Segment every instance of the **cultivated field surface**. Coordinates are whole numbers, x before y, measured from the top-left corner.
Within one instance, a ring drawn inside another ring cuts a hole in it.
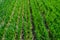
[[[60,40],[60,0],[0,0],[0,40]]]

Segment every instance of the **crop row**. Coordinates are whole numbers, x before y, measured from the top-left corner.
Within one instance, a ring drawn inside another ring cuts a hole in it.
[[[38,6],[37,0],[33,1],[32,0],[30,1],[31,5],[33,18],[34,20],[33,19],[35,26],[35,30],[36,36],[36,40],[41,40],[39,39],[44,40],[42,39],[46,40],[50,40],[49,39],[48,33],[45,27],[44,20],[41,13],[39,9],[39,4]],[[40,3],[40,5],[41,5],[41,4]]]
[[[60,20],[59,17],[60,16],[59,13],[59,9],[55,7],[58,7],[53,5],[58,5],[55,3],[59,1],[52,0],[54,1],[50,0],[52,1],[44,0],[46,1],[42,0],[42,1],[43,2],[39,1],[37,1],[42,3],[40,3],[39,4],[43,3],[41,4],[43,5],[38,5],[42,8],[39,8],[44,12],[45,18],[48,24],[47,24],[50,31],[50,36],[51,34],[50,38],[51,36],[51,40],[59,40],[59,36],[56,35],[60,35],[59,31],[58,31],[60,27],[59,28],[60,24],[59,26],[60,23],[58,21]]]
[[[2,39],[2,37],[4,32],[4,29],[7,22],[8,22],[9,19],[9,16],[10,16],[12,9],[14,6],[11,5],[14,5],[14,3],[15,1],[12,1],[12,2],[11,1],[8,1],[9,0],[5,1],[5,4],[4,4],[5,6],[3,6],[2,12],[4,11],[4,13],[0,13],[5,15],[0,15],[2,20],[0,20],[1,25],[0,25],[0,39]],[[9,3],[7,4],[7,3]],[[11,6],[11,7],[10,6]],[[5,13],[5,14],[4,14]],[[1,32],[2,31],[2,32]]]

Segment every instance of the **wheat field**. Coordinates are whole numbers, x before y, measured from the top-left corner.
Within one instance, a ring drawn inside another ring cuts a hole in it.
[[[60,40],[60,0],[0,0],[0,40]]]

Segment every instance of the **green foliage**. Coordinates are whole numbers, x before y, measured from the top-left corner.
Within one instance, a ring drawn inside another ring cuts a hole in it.
[[[58,0],[0,0],[0,40],[60,40],[60,1]]]

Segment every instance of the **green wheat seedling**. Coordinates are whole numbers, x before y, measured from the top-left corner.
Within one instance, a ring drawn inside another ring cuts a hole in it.
[[[58,0],[0,0],[0,40],[60,40],[60,1]]]

